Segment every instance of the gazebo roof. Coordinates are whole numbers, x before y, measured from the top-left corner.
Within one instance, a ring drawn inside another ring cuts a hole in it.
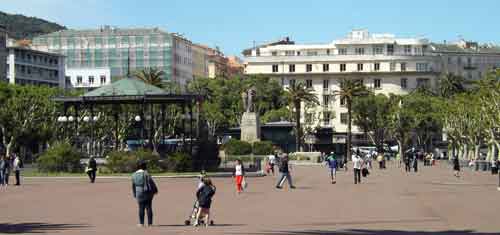
[[[200,95],[188,94],[172,94],[162,89],[146,83],[136,78],[124,78],[105,86],[104,86],[78,97],[57,97],[52,100],[58,102],[62,102],[66,105],[93,104],[132,104],[153,103],[160,104],[171,103],[186,104],[201,99]]]
[[[128,77],[130,78],[124,78],[105,86],[99,88],[83,95],[83,97],[109,96],[132,96],[155,95],[166,95],[169,93],[162,89],[146,83],[138,79]]]

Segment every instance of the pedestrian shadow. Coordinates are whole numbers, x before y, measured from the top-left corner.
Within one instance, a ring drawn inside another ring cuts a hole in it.
[[[60,224],[38,223],[0,223],[0,234],[15,234],[38,233],[48,233],[52,231],[54,232],[58,231],[79,230],[90,227],[89,225],[83,224]]]
[[[235,227],[246,226],[246,224],[218,224],[216,223],[210,226],[208,227]],[[159,225],[156,227],[193,227],[192,225],[176,224],[171,224],[167,225]]]
[[[357,229],[352,229],[350,230],[329,231],[325,230],[315,230],[293,231],[273,231],[265,232],[251,233],[249,234],[270,235],[488,235],[499,234],[497,233],[480,233],[473,230],[459,230],[437,231],[412,231],[390,230],[379,230]]]

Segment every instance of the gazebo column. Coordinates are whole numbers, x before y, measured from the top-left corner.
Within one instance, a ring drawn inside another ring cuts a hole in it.
[[[114,116],[115,126],[115,150],[118,150],[119,144],[119,135],[118,131],[119,127],[119,118],[118,109],[117,105],[113,105]]]
[[[187,151],[186,146],[185,131],[186,133],[186,120],[185,116],[186,112],[186,102],[184,99],[184,102],[182,104],[182,135],[183,147],[183,151],[185,152]]]
[[[162,126],[161,133],[161,138],[160,145],[165,139],[165,134],[166,122],[165,124],[166,109],[165,104],[161,104],[161,128]],[[165,143],[163,143],[164,145],[165,147]]]
[[[153,112],[154,110],[153,103],[150,103],[150,119],[149,138],[149,146],[151,150],[154,150],[154,146],[153,141],[155,129],[154,122],[154,116]]]
[[[190,132],[189,136],[190,138],[190,155],[194,154],[193,153],[193,104],[191,101],[189,106],[190,126]]]

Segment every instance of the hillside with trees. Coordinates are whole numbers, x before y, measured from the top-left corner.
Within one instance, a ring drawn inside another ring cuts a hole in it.
[[[15,14],[10,14],[0,11],[0,25],[3,25],[6,29],[8,33],[9,37],[16,39],[31,39],[36,36],[51,33],[57,31],[66,29],[67,28],[58,24],[34,17],[28,17],[23,15]]]

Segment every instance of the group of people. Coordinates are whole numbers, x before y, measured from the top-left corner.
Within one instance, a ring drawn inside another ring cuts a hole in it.
[[[25,166],[23,166],[23,162],[19,156],[14,154],[14,156],[13,157],[5,156],[4,155],[0,156],[0,187],[7,187],[9,184],[9,179],[11,172],[14,172],[15,178],[15,186],[19,186],[21,185],[21,181],[20,177],[21,173],[21,169]]]
[[[132,176],[132,193],[138,204],[139,227],[152,226],[153,224],[153,199],[158,193],[158,188],[152,177],[147,171],[147,163],[144,161],[139,161],[137,165],[137,171]],[[196,205],[198,208],[196,216],[196,221],[193,226],[198,226],[201,219],[204,217],[205,225],[209,226],[210,210],[212,199],[216,191],[216,187],[208,176],[202,172],[196,192]],[[147,215],[147,226],[145,223],[145,218]]]

